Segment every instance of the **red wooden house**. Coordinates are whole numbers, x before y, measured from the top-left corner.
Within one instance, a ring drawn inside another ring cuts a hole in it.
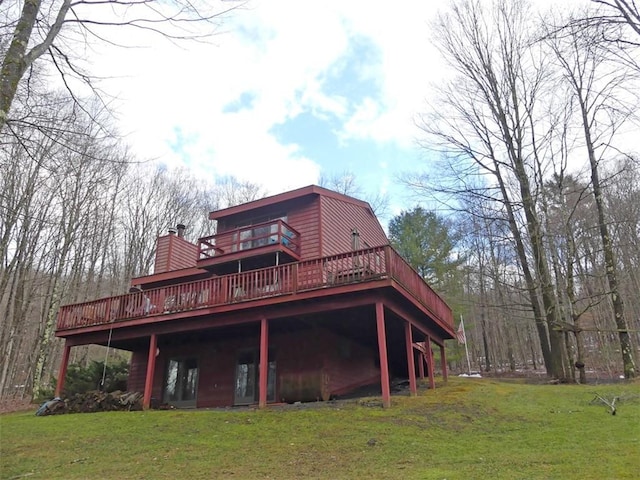
[[[435,370],[431,346],[440,347],[442,375],[446,377],[444,340],[455,337],[451,309],[389,245],[388,240],[368,203],[314,185],[210,213],[210,219],[217,221],[217,233],[194,244],[185,239],[183,226],[158,239],[154,274],[133,279],[131,293],[62,307],[58,315],[56,335],[66,340],[56,393],[61,394],[71,347],[95,343],[132,351],[128,389],[144,392],[144,403],[147,408],[153,399],[179,406],[211,407],[330,399],[366,385],[380,385],[384,406],[390,405],[390,377],[408,378],[412,394],[416,392],[416,375],[423,376],[426,364],[431,386]]]

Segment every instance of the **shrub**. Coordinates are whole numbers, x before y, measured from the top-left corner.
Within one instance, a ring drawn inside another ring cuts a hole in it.
[[[112,392],[117,390],[126,391],[129,365],[128,360],[121,360],[115,363],[108,363],[105,370],[105,362],[93,360],[89,365],[85,366],[75,364],[69,365],[66,376],[63,396],[69,397],[78,393],[84,393],[88,391],[97,390],[108,392]],[[103,373],[104,371],[104,384],[102,384]]]

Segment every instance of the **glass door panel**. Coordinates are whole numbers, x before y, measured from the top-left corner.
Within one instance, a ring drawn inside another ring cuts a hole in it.
[[[198,368],[197,359],[193,358],[181,359],[177,358],[173,358],[168,361],[166,373],[165,377],[164,394],[163,398],[164,402],[177,406],[195,406],[197,397],[198,373]]]
[[[257,375],[256,368],[257,364],[254,350],[247,352],[243,352],[239,355],[236,367],[235,394],[235,404],[250,404],[255,401],[257,381],[256,380]]]

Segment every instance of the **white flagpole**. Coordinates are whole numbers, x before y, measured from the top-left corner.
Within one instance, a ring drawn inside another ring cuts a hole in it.
[[[461,317],[461,321],[460,325],[462,329],[464,341],[466,356],[468,368],[468,374],[471,375],[471,369],[469,355],[467,342],[466,333],[465,329],[462,314]]]

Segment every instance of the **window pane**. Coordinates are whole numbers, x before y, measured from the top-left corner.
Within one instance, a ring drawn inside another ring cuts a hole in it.
[[[194,401],[197,397],[198,371],[197,359],[190,358],[188,359],[169,359],[167,367],[164,395],[164,401],[169,402],[175,402]]]
[[[165,401],[169,401],[176,400],[176,392],[178,373],[179,363],[175,360],[170,360],[168,365],[165,389]]]

